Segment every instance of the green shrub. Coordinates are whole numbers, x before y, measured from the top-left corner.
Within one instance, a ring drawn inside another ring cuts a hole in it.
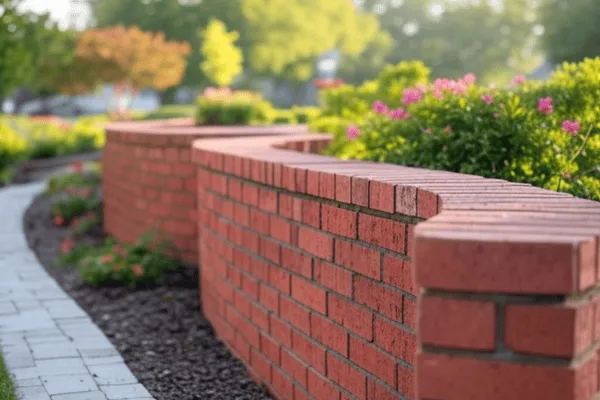
[[[73,137],[74,141],[71,150],[74,153],[83,153],[96,151],[104,147],[105,143],[105,126],[110,122],[108,117],[104,116],[91,116],[87,117],[82,117],[76,120],[74,124],[71,126],[69,135]]]
[[[68,223],[75,218],[97,210],[100,204],[98,198],[92,195],[93,189],[85,187],[83,188],[69,188],[69,191],[67,195],[53,202],[52,207],[53,216],[64,223]]]
[[[65,266],[76,265],[83,281],[92,285],[111,284],[111,283],[132,284],[157,281],[168,271],[176,269],[179,265],[178,259],[172,256],[174,250],[171,245],[163,241],[156,241],[154,234],[146,234],[137,243],[130,245],[121,245],[109,238],[100,246],[76,246],[72,239],[66,239],[62,246],[62,254],[57,260],[57,264]]]
[[[192,105],[166,105],[162,106],[156,110],[149,113],[144,116],[140,119],[147,120],[159,120],[163,119],[186,118],[193,118],[195,114],[196,110],[196,106]]]
[[[356,140],[350,140],[337,130],[335,143],[330,152],[342,158],[369,160],[451,171],[528,183],[545,188],[569,192],[582,197],[600,199],[600,139],[598,117],[600,113],[600,58],[576,64],[566,64],[559,68],[548,81],[527,83],[508,89],[494,89],[469,83],[466,77],[458,81],[438,80],[428,87],[425,94],[415,88],[406,93],[415,101],[396,111],[393,118],[382,101],[354,122],[361,131]],[[569,134],[563,126],[565,121],[576,121],[581,126],[579,134]],[[552,99],[553,107],[545,113],[539,101],[548,97]]]
[[[51,177],[48,181],[46,190],[46,194],[53,195],[64,192],[69,188],[84,188],[89,187],[93,188],[98,187],[101,179],[101,175],[99,167],[97,169],[93,169],[84,173],[79,171],[77,171],[70,173],[56,175]],[[81,169],[80,167],[71,167],[75,170]]]
[[[27,141],[21,136],[11,127],[6,119],[0,117],[0,173],[11,165],[22,159],[26,155],[27,149]]]
[[[291,110],[285,109],[277,109],[279,110],[275,110],[274,117],[272,121],[275,124],[295,124],[298,122],[296,118],[296,114]]]
[[[256,93],[244,91],[237,91],[233,92],[226,89],[210,89],[197,99],[196,123],[200,125],[248,125],[265,124],[271,121],[273,113],[273,109],[269,102],[265,101]]]
[[[294,106],[291,110],[295,116],[297,123],[303,124],[307,124],[319,117],[322,111],[317,107],[306,107]]]

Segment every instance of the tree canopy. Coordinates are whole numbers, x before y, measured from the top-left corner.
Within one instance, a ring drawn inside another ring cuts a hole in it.
[[[201,50],[204,60],[201,64],[201,69],[210,80],[220,86],[229,86],[235,77],[239,75],[242,71],[243,56],[241,51],[235,44],[239,37],[239,33],[235,31],[229,33],[224,23],[214,18],[209,24],[206,29],[201,31],[202,45]]]

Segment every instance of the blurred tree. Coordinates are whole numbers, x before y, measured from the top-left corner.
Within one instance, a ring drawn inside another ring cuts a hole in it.
[[[134,96],[145,88],[164,90],[180,83],[186,68],[186,58],[190,52],[190,46],[185,42],[166,41],[162,33],[145,32],[136,27],[126,29],[120,26],[88,30],[82,34],[77,43],[76,56],[88,69],[92,76],[96,76],[99,82],[113,83],[117,91],[117,98],[123,89],[130,89]]]
[[[0,107],[3,98],[11,94],[14,89],[21,85],[28,83],[35,77],[37,68],[40,58],[44,57],[46,50],[44,44],[48,35],[57,30],[56,26],[50,20],[48,14],[38,15],[27,12],[21,12],[18,8],[20,0],[0,0]]]
[[[239,37],[239,33],[235,31],[228,32],[224,23],[219,20],[215,19],[208,24],[207,28],[200,33],[202,40],[201,52],[204,59],[200,66],[205,75],[213,82],[222,87],[230,85],[236,76],[242,72],[243,57],[240,49],[235,44]]]
[[[344,55],[340,61],[338,73],[338,76],[348,83],[355,84],[359,84],[367,80],[372,79],[380,73],[388,63],[388,59],[390,55],[394,42],[390,34],[384,31],[380,31],[367,46],[364,52],[354,56]]]
[[[362,53],[378,32],[379,28],[376,17],[370,13],[362,12],[349,0],[242,0],[242,10],[248,25],[247,29],[252,39],[250,46],[250,62],[254,71],[262,75],[298,81],[305,81],[312,78],[316,59],[324,53],[337,48],[345,55],[356,56]]]
[[[541,21],[545,30],[543,38],[543,46],[550,60],[557,63],[565,61],[580,61],[587,57],[593,57],[600,56],[600,3],[596,0],[578,0],[574,1],[544,0],[540,9]]]
[[[541,62],[541,56],[536,50],[538,20],[534,2],[527,0],[468,1],[464,0],[361,0],[362,7],[377,14],[383,29],[390,33],[394,40],[394,46],[388,58],[389,62],[396,63],[402,60],[417,59],[423,60],[432,70],[434,76],[460,77],[467,72],[474,72],[484,80],[502,82],[512,75],[530,70]]]

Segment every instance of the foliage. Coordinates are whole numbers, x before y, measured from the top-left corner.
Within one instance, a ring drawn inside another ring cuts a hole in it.
[[[538,51],[539,38],[536,34],[539,22],[537,7],[541,1],[521,0],[499,1],[470,1],[442,0],[438,1],[408,0],[399,1],[361,0],[361,8],[377,13],[382,30],[388,32],[393,40],[393,46],[386,57],[387,63],[396,63],[403,60],[420,59],[430,66],[434,77],[446,76],[456,78],[467,72],[472,72],[478,75],[481,81],[501,83],[507,82],[513,75],[531,70],[541,63],[541,55]],[[387,47],[383,46],[377,54],[380,58],[384,55]],[[562,19],[562,13],[557,12],[553,18]],[[572,2],[564,2],[566,7]]]
[[[69,188],[75,188],[79,189],[86,188],[93,188],[99,185],[101,177],[100,170],[96,169],[84,173],[81,166],[77,164],[72,165],[73,172],[65,174],[61,174],[53,176],[48,180],[46,191],[46,195],[54,195],[65,192]]]
[[[200,125],[248,125],[263,124],[268,122],[272,119],[273,110],[271,104],[261,98],[259,94],[246,91],[233,91],[226,89],[208,89],[197,99],[197,107],[196,122]]]
[[[600,44],[598,40],[600,33],[600,9],[596,0],[580,0],[569,2],[554,0],[543,0],[541,10],[541,22],[546,30],[542,39],[544,49],[548,57],[554,62],[571,61],[580,61],[587,57],[595,57],[600,56]]]
[[[162,32],[156,33],[142,31],[135,26],[127,29],[120,26],[89,30],[83,33],[79,39],[77,45],[76,55],[82,62],[89,66],[89,73],[97,77],[98,82],[111,83],[117,85],[117,94],[126,88],[130,88],[135,95],[145,88],[150,88],[162,90],[175,86],[181,81],[187,65],[186,57],[190,54],[190,47],[188,43],[170,41],[166,40]]]
[[[306,124],[312,121],[320,116],[321,110],[317,107],[313,107],[305,106],[303,107],[299,106],[295,106],[291,108],[291,110],[295,116],[296,122],[302,124]]]
[[[70,186],[66,188],[65,193],[60,195],[58,199],[53,201],[52,206],[52,211],[56,224],[60,226],[70,223],[74,218],[83,216],[91,212],[95,212],[99,209],[100,203],[97,196],[93,193],[95,188],[87,186],[81,187]]]
[[[277,109],[276,111],[275,109],[273,116],[272,123],[277,124],[295,124],[297,123],[297,119],[295,113],[290,109]]]
[[[166,272],[176,269],[180,263],[172,255],[174,250],[169,243],[156,240],[152,233],[141,237],[139,241],[131,245],[119,244],[109,237],[102,246],[83,246],[74,247],[74,243],[67,240],[63,245],[63,253],[56,262],[60,265],[76,265],[83,281],[93,285],[112,284],[116,283],[125,284],[132,284],[158,281]]]
[[[197,108],[193,105],[166,105],[162,106],[156,110],[149,113],[144,116],[140,119],[147,120],[158,120],[162,119],[185,118],[193,118]]]
[[[15,388],[10,375],[2,357],[2,352],[0,348],[0,398],[4,400],[17,400],[18,398],[15,391]]]
[[[600,58],[577,64],[565,64],[555,72],[547,83],[522,83],[522,77],[515,81],[515,87],[509,89],[492,89],[474,84],[472,76],[466,76],[459,81],[437,80],[426,88],[426,94],[414,88],[404,92],[404,107],[390,111],[383,102],[376,102],[371,110],[365,113],[348,132],[353,140],[342,139],[339,132],[334,153],[342,158],[363,159],[458,172],[528,183],[545,188],[569,192],[582,197],[600,199],[600,169],[597,162],[600,158],[600,139],[598,117],[600,110],[597,101],[600,95]]]
[[[0,118],[0,171],[2,171],[13,163],[15,163],[24,157],[27,151],[27,141],[15,131],[10,125],[6,119]]]
[[[239,37],[239,33],[235,31],[229,33],[224,23],[214,18],[200,34],[203,40],[201,50],[204,60],[201,64],[201,68],[205,75],[213,82],[222,88],[231,85],[235,77],[239,75],[242,71],[243,57],[240,49],[235,44]]]

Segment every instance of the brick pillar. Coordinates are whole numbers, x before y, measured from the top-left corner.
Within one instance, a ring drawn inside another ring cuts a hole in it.
[[[570,217],[539,213],[526,214],[529,220],[508,212],[502,218],[516,217],[513,223],[493,221],[488,214],[485,223],[472,215],[465,221],[465,213],[452,219],[452,213],[443,211],[443,216],[435,217],[416,227],[416,280],[420,287],[419,306],[417,381],[418,399],[457,400],[591,400],[598,392],[598,369],[597,340],[600,335],[600,310],[597,293],[594,289],[597,280],[598,246],[595,236],[600,229],[582,228],[574,219],[586,217],[574,214]],[[550,215],[555,219],[552,223],[547,222]]]

